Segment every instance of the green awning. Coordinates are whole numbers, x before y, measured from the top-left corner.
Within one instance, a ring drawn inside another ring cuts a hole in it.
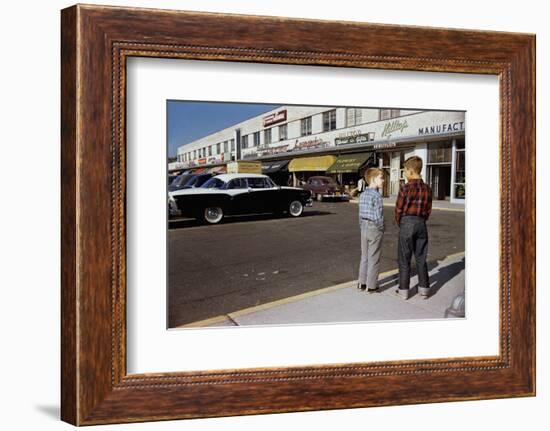
[[[343,155],[339,156],[335,163],[327,170],[327,173],[333,174],[346,173],[356,173],[359,169],[371,156],[373,152],[367,152],[365,153],[351,154]]]

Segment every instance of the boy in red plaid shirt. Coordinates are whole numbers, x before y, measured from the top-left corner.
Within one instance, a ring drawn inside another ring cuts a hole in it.
[[[411,258],[414,253],[418,275],[418,291],[423,299],[428,299],[430,286],[426,259],[428,251],[428,234],[426,223],[431,213],[432,203],[432,189],[421,179],[422,159],[417,156],[413,156],[404,161],[404,172],[407,182],[400,189],[395,208],[395,221],[399,228],[398,253],[399,279],[399,287],[396,292],[401,298],[406,299],[410,298],[410,272]]]

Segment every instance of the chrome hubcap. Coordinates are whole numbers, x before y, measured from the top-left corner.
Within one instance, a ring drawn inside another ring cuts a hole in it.
[[[298,215],[301,213],[302,209],[302,204],[298,201],[293,201],[290,205],[290,213],[293,215]]]
[[[216,207],[206,208],[206,212],[205,216],[208,221],[213,222],[218,222],[222,215],[221,209]]]

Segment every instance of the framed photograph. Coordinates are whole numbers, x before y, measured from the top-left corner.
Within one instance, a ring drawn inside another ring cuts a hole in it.
[[[62,419],[75,425],[84,425],[528,396],[535,396],[535,35],[191,12],[79,5],[62,10],[62,185]]]

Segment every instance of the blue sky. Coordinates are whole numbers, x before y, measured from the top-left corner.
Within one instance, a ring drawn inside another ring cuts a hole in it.
[[[260,104],[232,103],[208,102],[168,101],[167,106],[167,116],[168,156],[175,156],[177,153],[177,148],[185,144],[250,118],[265,113],[282,105]]]

